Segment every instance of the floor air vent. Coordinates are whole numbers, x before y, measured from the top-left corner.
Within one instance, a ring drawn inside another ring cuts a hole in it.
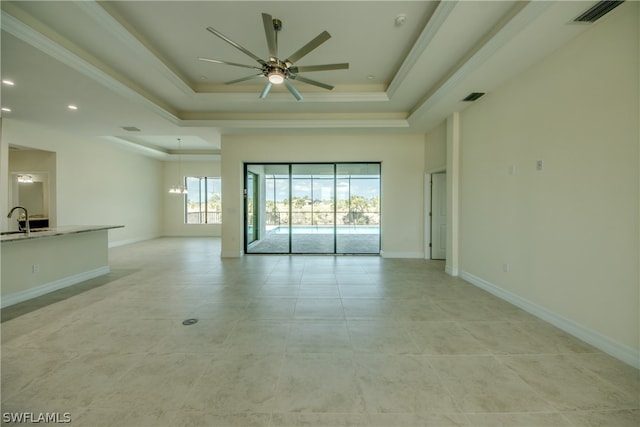
[[[581,15],[574,19],[574,22],[583,22],[592,23],[596,21],[609,12],[624,2],[625,1],[619,1],[603,0],[605,1],[600,1]]]

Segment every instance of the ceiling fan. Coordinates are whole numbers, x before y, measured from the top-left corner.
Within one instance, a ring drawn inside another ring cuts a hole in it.
[[[232,84],[256,78],[266,77],[268,80],[260,95],[262,99],[266,98],[273,84],[284,84],[292,95],[299,101],[304,99],[290,81],[296,80],[326,89],[332,90],[334,86],[304,77],[298,73],[318,71],[348,69],[348,63],[301,66],[293,65],[299,60],[328,40],[331,36],[328,32],[324,31],[294,53],[282,60],[278,56],[278,33],[282,28],[282,22],[278,19],[274,19],[268,13],[262,13],[262,16],[269,54],[269,60],[264,60],[211,27],[205,28],[210,32],[244,53],[258,62],[261,66],[248,65],[208,58],[197,58],[202,61],[210,62],[260,70],[258,74],[253,75],[226,82],[224,84]]]

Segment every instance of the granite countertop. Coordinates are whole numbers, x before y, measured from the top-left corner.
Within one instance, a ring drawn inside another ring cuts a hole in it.
[[[36,229],[32,230],[29,236],[22,232],[2,235],[0,237],[0,243],[6,243],[57,236],[80,233],[120,228],[124,228],[124,225],[104,225],[100,226],[64,226],[41,229]]]

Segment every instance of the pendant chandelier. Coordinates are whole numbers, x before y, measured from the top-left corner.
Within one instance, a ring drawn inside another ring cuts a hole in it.
[[[184,182],[181,178],[181,140],[182,139],[178,138],[178,156],[177,177],[177,181],[176,179],[177,184],[169,188],[169,193],[174,194],[187,194],[187,189],[184,184]]]

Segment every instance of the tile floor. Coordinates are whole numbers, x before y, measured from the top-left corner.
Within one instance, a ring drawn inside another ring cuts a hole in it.
[[[442,262],[368,257],[296,256],[249,256],[238,259],[220,259],[220,240],[208,238],[166,238],[110,249],[112,273],[69,289],[3,310],[2,337],[2,410],[4,423],[6,413],[70,413],[72,426],[502,426],[639,426],[640,372],[459,279],[444,275]],[[196,325],[182,326],[186,318],[198,318]]]

